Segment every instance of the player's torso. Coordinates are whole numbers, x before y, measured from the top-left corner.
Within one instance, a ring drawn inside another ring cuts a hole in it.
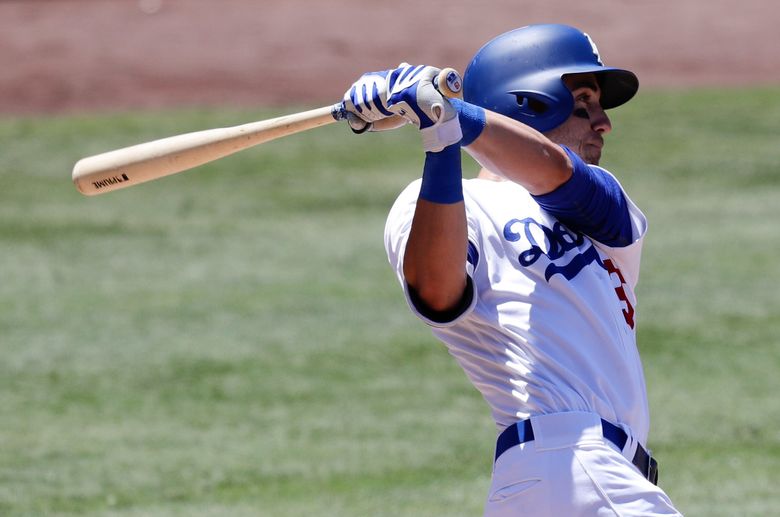
[[[532,414],[578,410],[596,411],[606,418],[629,422],[637,435],[645,435],[648,423],[643,374],[635,343],[635,296],[614,260],[587,237],[571,230],[541,209],[524,189],[513,184],[471,180],[464,182],[470,229],[470,261],[474,265],[472,275],[478,299],[473,312],[453,327],[436,331],[447,339],[450,350],[491,406],[499,426]]]

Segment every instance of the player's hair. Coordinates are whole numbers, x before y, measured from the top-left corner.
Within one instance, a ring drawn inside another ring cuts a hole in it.
[[[604,109],[614,108],[630,100],[638,90],[638,80],[635,74],[627,70],[604,67],[595,44],[588,35],[573,27],[556,24],[538,24],[512,30],[491,40],[476,53],[464,73],[464,100],[510,117],[543,132],[553,129],[565,121],[572,112],[574,102],[571,93],[562,80],[566,74],[595,73],[601,89],[601,104]]]

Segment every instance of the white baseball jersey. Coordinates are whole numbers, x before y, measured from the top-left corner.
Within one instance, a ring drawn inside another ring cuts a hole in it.
[[[433,332],[446,346],[487,402],[499,429],[532,415],[574,411],[591,411],[625,428],[634,438],[646,444],[649,422],[645,383],[635,338],[636,304],[634,289],[638,279],[641,248],[647,224],[645,217],[626,195],[632,224],[634,243],[622,248],[609,247],[571,230],[541,208],[524,188],[514,183],[473,179],[462,182],[468,222],[469,251],[465,266],[475,292],[470,306],[452,322],[438,323],[427,318],[412,302],[403,275],[403,257],[420,186],[419,180],[406,187],[389,213],[385,230],[385,247],[414,314],[433,327]]]

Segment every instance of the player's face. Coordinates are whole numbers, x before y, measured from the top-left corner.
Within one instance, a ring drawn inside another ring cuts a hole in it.
[[[564,123],[544,134],[554,142],[565,145],[574,151],[587,163],[597,165],[600,159],[604,141],[603,136],[611,131],[611,122],[600,104],[601,91],[594,73],[569,75],[564,77],[564,82],[572,93],[574,100],[574,107],[571,115]]]

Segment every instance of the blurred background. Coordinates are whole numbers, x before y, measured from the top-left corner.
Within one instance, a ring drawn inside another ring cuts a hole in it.
[[[610,113],[615,130],[608,138],[602,165],[614,171],[650,221],[638,294],[638,342],[645,366],[653,421],[649,445],[660,459],[660,483],[687,516],[774,516],[780,503],[776,480],[780,477],[780,264],[778,135],[780,131],[780,8],[770,0],[597,0],[573,5],[562,0],[488,2],[312,0],[8,0],[0,1],[0,483],[0,515],[480,516],[490,476],[495,430],[485,405],[440,344],[408,311],[382,248],[385,215],[398,192],[420,174],[422,155],[414,128],[357,137],[341,124],[268,143],[185,173],[95,198],[82,197],[70,182],[71,167],[83,156],[174,134],[247,122],[334,103],[359,74],[409,61],[464,68],[479,46],[500,33],[529,23],[556,22],[574,24],[595,38],[605,64],[632,69],[640,78],[640,93],[632,102]]]
[[[361,72],[391,67],[404,59],[463,69],[480,46],[499,33],[530,23],[559,22],[581,27],[596,39],[606,64],[631,67],[639,76],[643,87],[768,84],[780,81],[776,30],[780,15],[773,2],[766,0],[719,0],[676,2],[672,0],[597,0],[573,5],[559,0],[540,2],[497,0],[484,3],[435,0],[382,2],[290,0],[257,2],[249,0],[106,0],[0,1],[0,56],[4,65],[0,77],[2,112],[20,112],[153,107],[207,103],[218,106],[332,102]]]

